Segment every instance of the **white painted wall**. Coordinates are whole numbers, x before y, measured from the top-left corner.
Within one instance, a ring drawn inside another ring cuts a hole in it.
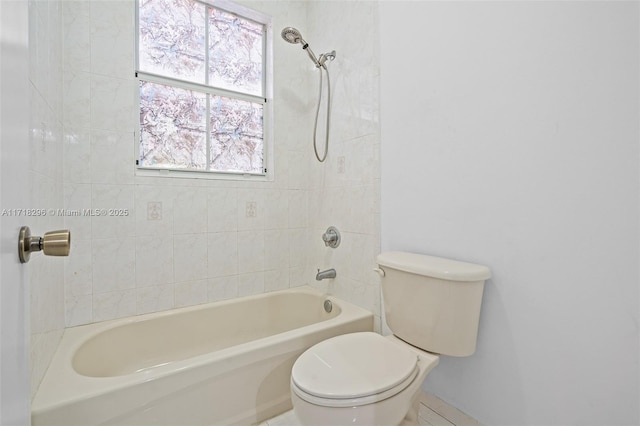
[[[27,27],[29,12],[26,2],[6,1],[0,3],[0,209],[28,207],[31,180],[24,173],[25,166],[30,163],[28,123],[29,119],[29,101],[24,95],[29,89],[28,71],[29,61],[29,35]],[[18,260],[16,239],[21,226],[26,224],[23,217],[2,214],[0,218],[0,425],[29,425],[29,419],[29,316],[29,269],[24,267]],[[15,179],[18,175],[24,179]]]
[[[638,2],[381,2],[382,249],[416,251],[490,265],[494,277],[486,284],[477,353],[469,358],[443,357],[439,366],[429,375],[424,388],[487,424],[532,425],[570,424],[574,425],[639,424],[638,359],[638,303],[639,49]]]

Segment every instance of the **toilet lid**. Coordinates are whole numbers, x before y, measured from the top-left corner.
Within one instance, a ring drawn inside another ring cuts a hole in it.
[[[417,370],[417,355],[406,348],[394,343],[375,333],[369,332],[362,332],[338,336],[319,343],[304,352],[296,361],[292,370],[292,381],[301,391],[316,397],[334,399],[347,399],[360,398],[382,393],[398,387],[398,392],[405,388],[415,375]]]

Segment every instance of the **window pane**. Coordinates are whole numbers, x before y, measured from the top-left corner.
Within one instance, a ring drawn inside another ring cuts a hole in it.
[[[206,95],[189,90],[140,81],[140,158],[139,165],[145,167],[193,169],[206,170]]]
[[[263,173],[263,104],[216,96],[211,96],[211,169],[217,171],[231,171],[253,173]]]
[[[165,76],[201,83],[205,83],[205,6],[190,0],[140,0],[139,7],[139,60],[140,70]]]
[[[263,25],[211,7],[209,19],[209,85],[254,95],[262,96],[263,44]]]

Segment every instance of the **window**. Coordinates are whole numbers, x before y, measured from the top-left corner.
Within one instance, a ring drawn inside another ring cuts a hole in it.
[[[137,77],[139,81],[139,98],[138,168],[142,170],[162,170],[250,175],[265,175],[267,171],[266,155],[269,142],[268,133],[270,112],[268,70],[271,32],[269,19],[246,8],[227,2],[216,1],[214,5],[194,0],[138,0],[138,22]]]

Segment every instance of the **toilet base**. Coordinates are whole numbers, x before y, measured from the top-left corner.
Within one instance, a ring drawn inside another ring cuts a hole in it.
[[[399,426],[419,426],[418,417],[420,402],[420,398],[421,392],[418,392],[414,397],[411,406],[405,417],[402,421]]]

